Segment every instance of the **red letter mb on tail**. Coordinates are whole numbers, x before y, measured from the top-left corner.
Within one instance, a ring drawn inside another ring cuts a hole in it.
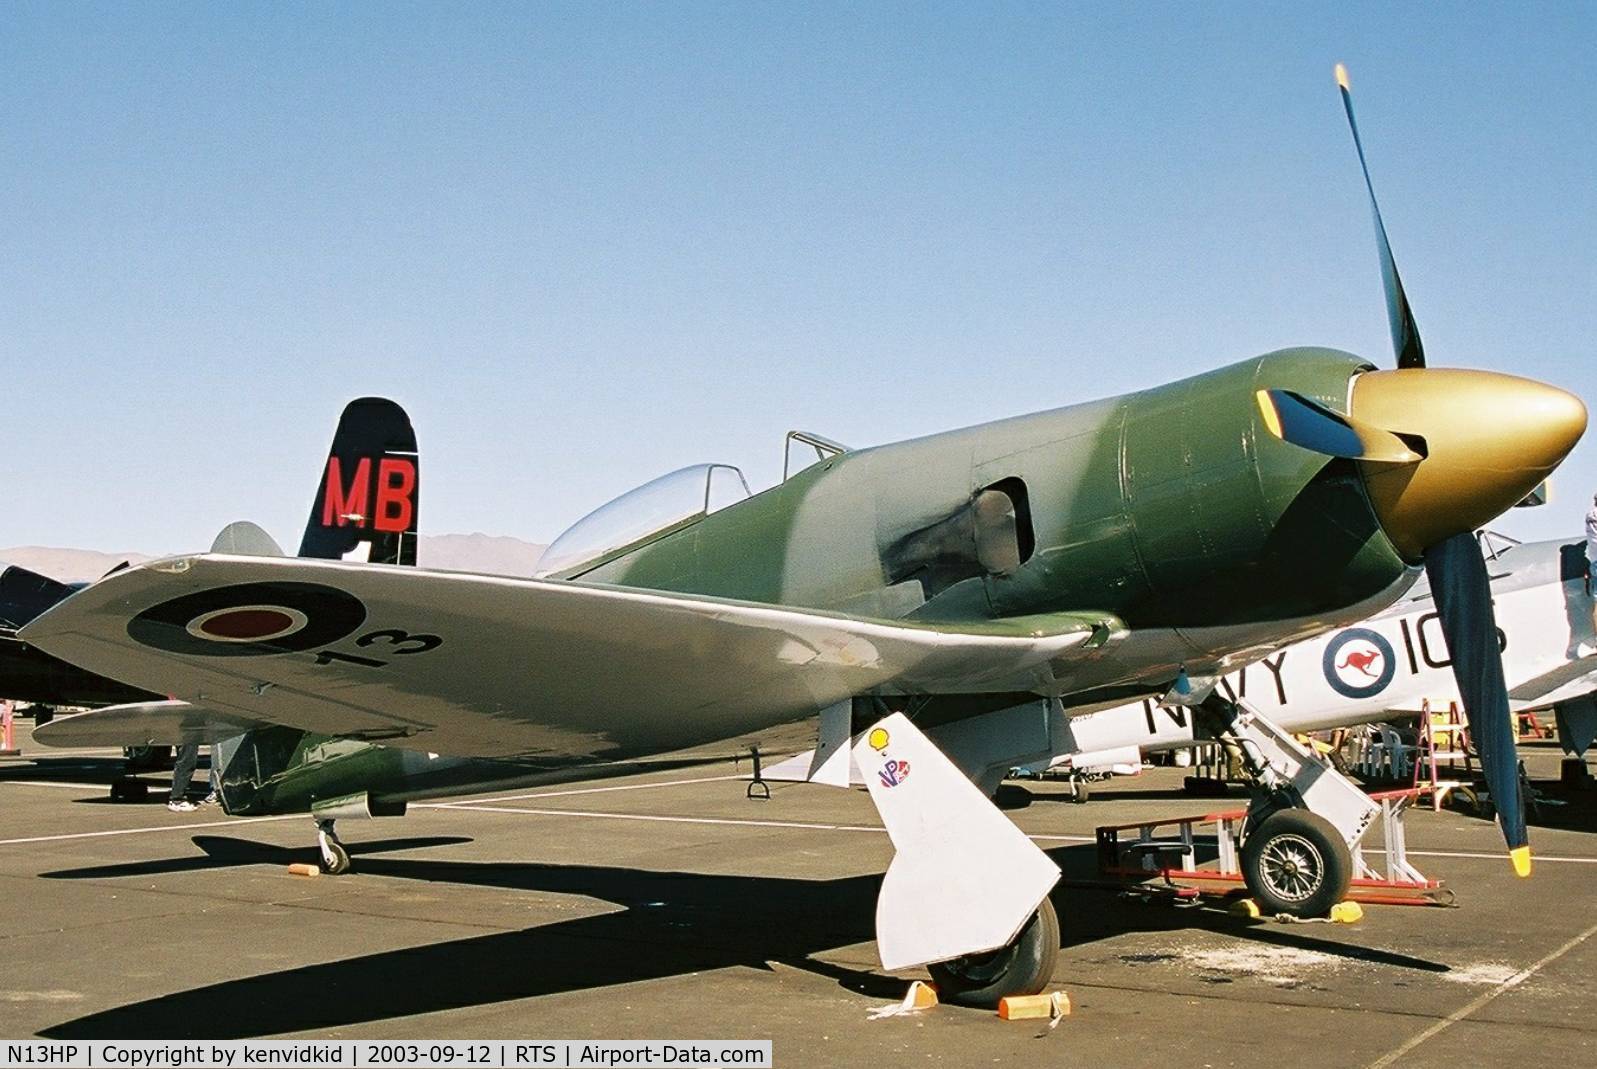
[[[324,497],[321,524],[325,527],[343,527],[350,523],[360,528],[367,526],[366,504],[369,499],[370,479],[370,458],[362,457],[357,464],[354,475],[346,492],[343,482],[339,458],[335,455],[329,457],[326,472]]]

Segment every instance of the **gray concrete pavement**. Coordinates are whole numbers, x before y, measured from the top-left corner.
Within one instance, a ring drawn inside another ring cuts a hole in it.
[[[966,1066],[1028,1057],[1056,1064],[1264,1066],[1433,1065],[1590,1061],[1597,1048],[1597,796],[1551,810],[1532,834],[1539,861],[1531,881],[1515,881],[1493,825],[1453,813],[1411,815],[1408,835],[1417,864],[1458,891],[1458,909],[1371,907],[1359,925],[1247,923],[1215,911],[1135,903],[1098,889],[1056,890],[1065,943],[1055,981],[1073,996],[1076,1014],[1042,1039],[1036,1024],[948,1006],[910,1018],[867,1021],[868,1011],[900,996],[906,979],[878,972],[871,936],[875,889],[891,849],[864,794],[778,784],[769,802],[746,800],[729,764],[632,780],[572,785],[415,809],[403,820],[340,824],[358,872],[345,878],[289,876],[288,862],[313,858],[309,819],[230,820],[213,810],[170,815],[160,803],[110,804],[103,786],[117,764],[105,753],[62,754],[34,749],[23,731],[24,760],[0,762],[0,1035],[66,1037],[771,1038],[780,1065],[860,1064],[871,1058]],[[1066,803],[1056,785],[1029,785],[1030,803],[1010,814],[1077,878],[1092,874],[1094,826],[1217,808],[1181,797],[1176,769],[1106,784],[1085,807]],[[1552,777],[1557,754],[1538,744],[1528,749],[1533,776]]]

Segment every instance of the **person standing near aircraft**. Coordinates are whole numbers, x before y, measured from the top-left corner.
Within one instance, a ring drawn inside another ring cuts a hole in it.
[[[167,808],[173,812],[192,812],[199,807],[190,801],[186,797],[190,783],[198,761],[199,745],[194,742],[186,742],[176,746],[172,785]]]
[[[217,746],[213,744],[210,748],[209,792],[201,802],[195,803],[188,800],[187,795],[198,760],[199,744],[191,742],[177,745],[172,787],[169,797],[168,809],[173,812],[190,812],[202,807],[220,804],[219,781],[220,760]]]

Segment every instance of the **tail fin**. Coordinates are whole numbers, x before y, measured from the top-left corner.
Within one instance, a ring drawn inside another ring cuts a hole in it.
[[[355,551],[360,558],[376,563],[411,565],[416,563],[419,486],[418,454],[415,435],[407,413],[396,403],[385,398],[367,397],[350,402],[342,414],[298,553],[301,558],[344,559]]]

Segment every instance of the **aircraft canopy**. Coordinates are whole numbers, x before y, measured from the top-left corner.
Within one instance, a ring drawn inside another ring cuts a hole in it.
[[[749,486],[738,468],[725,464],[707,463],[686,467],[662,476],[625,493],[584,516],[552,542],[538,562],[535,579],[567,573],[584,563],[597,563],[614,552],[750,497]]]

